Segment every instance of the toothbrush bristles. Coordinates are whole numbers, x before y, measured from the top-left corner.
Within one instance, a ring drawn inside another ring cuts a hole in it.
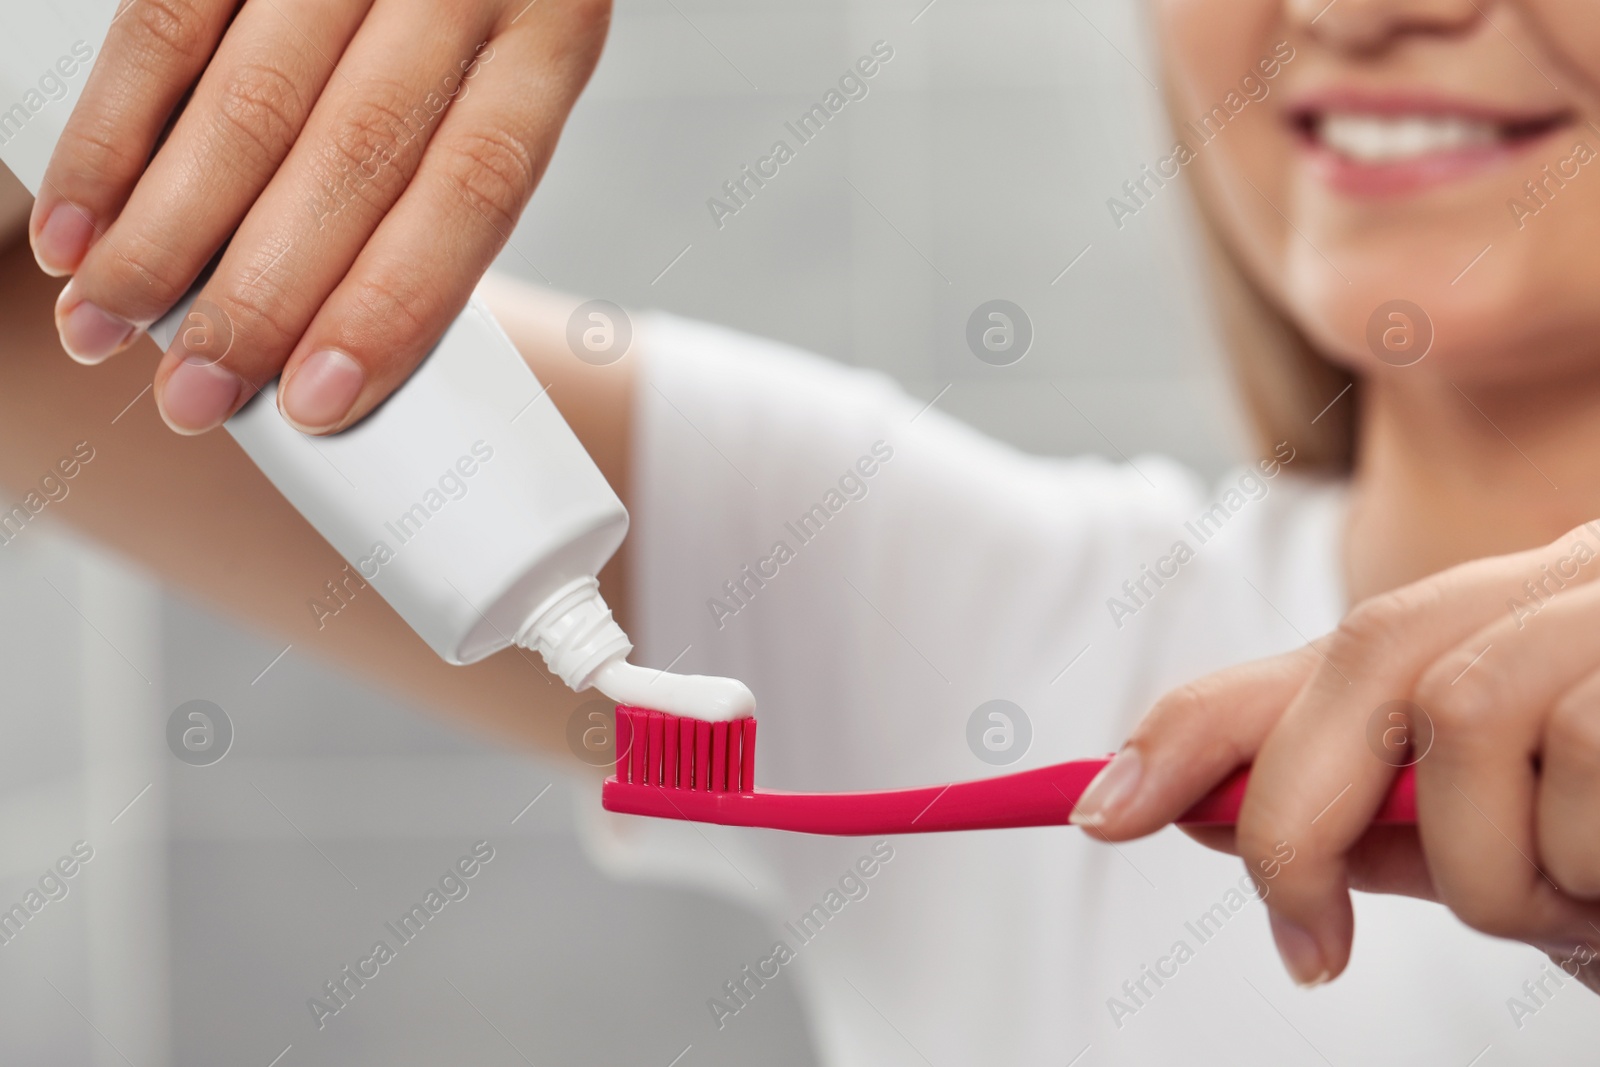
[[[719,722],[708,722],[647,709],[619,705],[616,709],[616,777],[619,782],[715,792],[753,792],[756,719],[750,718]]]

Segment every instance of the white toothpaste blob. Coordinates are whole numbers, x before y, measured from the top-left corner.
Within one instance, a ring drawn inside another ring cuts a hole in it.
[[[606,664],[594,677],[592,685],[612,700],[620,704],[709,721],[727,721],[751,716],[755,709],[755,699],[750,689],[743,683],[734,679],[701,675],[679,675],[633,665],[620,658]]]
[[[570,583],[544,603],[519,631],[514,643],[539,652],[554,673],[576,693],[593,687],[620,704],[709,721],[724,721],[751,716],[756,705],[752,693],[742,682],[722,677],[674,674],[626,663],[632,645],[600,595],[595,578],[581,578]]]

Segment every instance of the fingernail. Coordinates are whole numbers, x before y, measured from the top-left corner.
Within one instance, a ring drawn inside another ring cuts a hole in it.
[[[1113,811],[1134,794],[1142,775],[1142,761],[1137,749],[1123,748],[1094,778],[1079,799],[1068,819],[1074,825],[1093,827],[1102,825]]]
[[[365,384],[365,373],[360,364],[342,351],[329,349],[316,352],[305,360],[290,376],[279,398],[280,411],[291,424],[303,432],[319,432],[339,424],[347,415]]]
[[[64,276],[76,270],[86,254],[95,231],[93,221],[87,212],[73,204],[62,202],[51,209],[32,244],[36,260],[43,271],[53,276]]]
[[[1325,964],[1318,944],[1309,932],[1275,911],[1270,911],[1270,924],[1280,956],[1294,981],[1303,988],[1312,988],[1328,981],[1331,973]]]
[[[100,363],[127,345],[136,333],[136,326],[88,301],[73,301],[72,292],[73,286],[69,282],[57,303],[57,323],[61,344],[71,358],[82,364],[93,365]]]
[[[158,406],[163,418],[173,430],[186,435],[203,433],[222,423],[237,405],[243,384],[236,375],[219,365],[191,356],[182,360],[167,379],[158,399]]]

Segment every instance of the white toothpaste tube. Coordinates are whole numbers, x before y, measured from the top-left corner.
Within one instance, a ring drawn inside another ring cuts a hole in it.
[[[712,720],[749,715],[755,702],[745,685],[728,679],[663,674],[626,663],[632,645],[601,598],[595,576],[622,543],[629,522],[625,509],[505,333],[476,299],[453,323],[413,376],[374,412],[350,429],[329,437],[304,436],[283,420],[276,406],[277,382],[269,383],[224,426],[286,497],[444,660],[469,664],[514,644],[539,651],[555,674],[576,691],[595,686],[617,702]],[[0,159],[35,193],[116,11],[116,0],[56,0],[8,10],[0,40]],[[163,348],[190,322],[196,289],[148,331]]]

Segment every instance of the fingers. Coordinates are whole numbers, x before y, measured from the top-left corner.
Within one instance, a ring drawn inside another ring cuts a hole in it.
[[[1261,742],[1319,661],[1313,649],[1303,648],[1290,653],[1229,668],[1171,691],[1155,704],[1111,763],[1091,783],[1072,812],[1071,821],[1106,840],[1123,840],[1151,833],[1177,818],[1229,773],[1250,761]]]
[[[74,271],[97,238],[114,219],[129,196],[174,108],[203,70],[232,13],[232,5],[214,0],[141,0],[121,6],[107,33],[101,56],[91,72],[48,165],[30,222],[30,241],[42,269],[58,277]],[[116,323],[93,323],[91,312],[81,314],[80,332],[102,343],[116,339]]]
[[[1549,821],[1550,840],[1546,844],[1536,826],[1537,805],[1542,797],[1558,819],[1593,809],[1572,806],[1593,802],[1597,733],[1581,713],[1594,705],[1580,685],[1597,665],[1592,635],[1600,616],[1600,584],[1566,588],[1549,600],[1533,625],[1509,612],[1439,659],[1417,684],[1417,697],[1434,721],[1434,748],[1417,767],[1419,818],[1423,842],[1440,899],[1470,925],[1489,934],[1544,942],[1584,937],[1600,911],[1575,905],[1554,870],[1559,864],[1583,879],[1594,868],[1595,850],[1579,827]],[[1534,760],[1542,748],[1546,763],[1543,786]],[[1546,720],[1546,712],[1559,701],[1564,713]]]
[[[179,433],[201,433],[217,426],[279,371],[326,299],[338,285],[411,180],[451,100],[443,86],[460,83],[463,61],[469,62],[489,23],[440,15],[431,0],[393,0],[374,9],[350,43],[291,151],[245,218],[199,298],[210,315],[221,321],[232,344],[223,352],[193,349],[188,332],[181,332],[156,369],[155,394],[162,417]],[[437,248],[453,243],[449,231],[434,230],[431,248],[414,252],[423,263],[437,259]],[[387,314],[407,315],[410,309],[390,307]]]
[[[1402,895],[1437,902],[1439,898],[1431,876],[1416,827],[1399,825],[1374,825],[1369,828],[1347,854],[1349,888],[1363,892]]]
[[[326,81],[362,15],[359,5],[311,0],[276,0],[269,4],[247,4],[227,34],[173,130],[104,235],[83,258],[58,305],[58,322],[64,346],[79,362],[98,363],[122,346],[112,339],[129,337],[165,313],[182,297],[239,224],[289,152]]]
[[[507,239],[551,156],[565,117],[598,57],[605,24],[552,28],[548,21],[569,19],[572,5],[535,8],[513,29],[514,39],[499,38],[477,54],[477,77],[451,106],[408,188],[314,320],[286,366],[278,403],[285,418],[305,432],[333,432],[357,421],[407,377],[457,315]]]
[[[1559,917],[1559,894],[1536,864],[1533,827],[1535,776],[1532,759],[1538,744],[1539,727],[1509,704],[1475,706],[1460,698],[1455,704],[1433,705],[1434,743],[1426,759],[1417,767],[1419,829],[1440,898],[1471,926],[1496,936],[1513,936],[1525,924],[1544,929]]]
[[[1200,844],[1213,850],[1236,856],[1238,855],[1235,828],[1230,826],[1196,825],[1192,826],[1180,825],[1179,830]]]
[[[1566,894],[1583,899],[1600,899],[1600,839],[1594,832],[1593,813],[1600,810],[1600,672],[1584,678],[1555,705],[1545,725],[1540,787],[1536,819],[1538,856],[1544,861],[1550,875]]]
[[[1340,974],[1348,961],[1353,924],[1349,895],[1349,851],[1362,839],[1401,761],[1369,742],[1368,730],[1375,713],[1410,695],[1418,677],[1442,653],[1456,646],[1498,614],[1528,572],[1537,575],[1550,550],[1475,562],[1356,606],[1326,644],[1327,657],[1260,749],[1238,822],[1238,845],[1248,868],[1254,870],[1288,844],[1297,856],[1276,878],[1268,905],[1281,955],[1292,976],[1301,984],[1316,984]]]
[[[1373,825],[1347,854],[1349,888],[1363,892],[1403,895],[1434,902],[1438,899],[1415,826]],[[1235,826],[1179,825],[1179,830],[1207,848],[1238,856]],[[1263,898],[1271,889],[1270,883],[1284,864],[1280,861],[1259,869]],[[1283,850],[1282,854],[1292,863],[1292,851]]]
[[[37,255],[48,270],[75,275],[57,304],[63,346],[82,363],[103,361],[167,311],[216,263],[199,296],[198,329],[187,323],[155,372],[155,398],[164,420],[179,433],[200,433],[219,425],[266,381],[286,370],[279,408],[307,433],[337,430],[362,417],[408,375],[449,326],[504,243],[544,170],[567,113],[598,59],[609,16],[609,0],[549,0],[539,5],[441,5],[435,0],[262,0],[138,0],[123,7],[49,171],[31,230]],[[151,154],[191,85],[195,91],[154,160]],[[473,93],[498,51],[506,56]]]

